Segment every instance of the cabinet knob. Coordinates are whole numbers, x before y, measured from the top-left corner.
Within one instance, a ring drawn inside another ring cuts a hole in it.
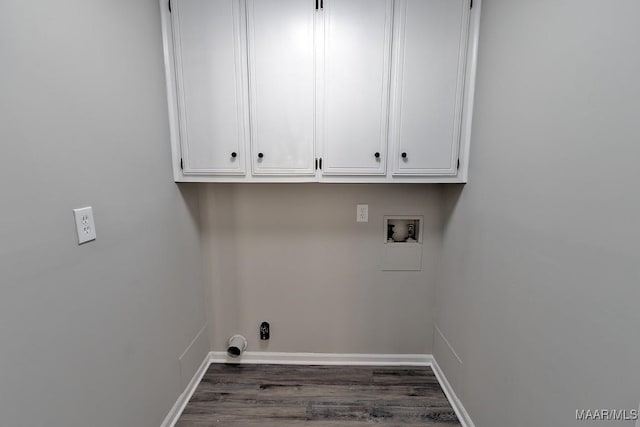
[[[264,156],[265,155],[261,152],[259,153],[258,154],[258,158],[262,159]]]
[[[406,152],[402,152],[401,155],[402,158],[405,159],[407,158],[407,154]]]
[[[232,152],[231,155],[232,158],[236,158],[237,157],[237,153],[236,152]]]
[[[374,158],[380,158],[380,154],[379,152],[375,152],[374,156],[376,157]]]

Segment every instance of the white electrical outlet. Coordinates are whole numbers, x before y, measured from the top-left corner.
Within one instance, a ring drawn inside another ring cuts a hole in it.
[[[83,208],[75,209],[73,211],[75,220],[78,239],[78,244],[82,244],[96,239],[96,233],[92,207],[87,207]]]
[[[358,204],[357,207],[357,219],[356,217],[357,222],[368,222],[368,205],[366,204]]]

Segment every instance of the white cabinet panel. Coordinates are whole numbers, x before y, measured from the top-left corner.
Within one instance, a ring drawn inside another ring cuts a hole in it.
[[[321,134],[324,165],[322,173],[326,175],[385,175],[387,155],[387,133],[389,94],[390,51],[393,5],[392,0],[324,0],[324,47],[322,127]]]
[[[180,137],[183,162],[183,174],[188,175],[245,175],[245,151],[248,128],[246,62],[244,6],[240,0],[173,0],[171,13],[177,78],[177,90],[180,120]]]
[[[471,10],[469,0],[248,0],[174,0],[161,2],[175,181],[216,182],[466,182],[481,0],[476,0]]]
[[[392,143],[393,166],[392,171],[394,175],[456,175],[461,125],[466,48],[469,14],[469,0],[396,0],[394,58],[390,135]]]
[[[316,12],[312,1],[298,0],[247,0],[249,49],[250,101],[250,112],[252,131],[252,168],[254,175],[314,175],[314,87],[315,83],[314,68],[314,24]]]

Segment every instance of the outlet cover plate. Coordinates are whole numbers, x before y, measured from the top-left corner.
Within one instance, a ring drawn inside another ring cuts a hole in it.
[[[356,217],[357,222],[368,222],[368,205],[366,204],[358,204],[357,207],[357,219]]]
[[[92,207],[83,207],[85,208],[74,209],[73,211],[76,225],[76,229],[78,238],[78,244],[82,244],[96,239],[96,233]]]

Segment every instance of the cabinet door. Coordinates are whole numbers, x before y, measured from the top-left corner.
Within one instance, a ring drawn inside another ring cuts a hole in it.
[[[188,175],[245,175],[245,149],[248,136],[247,84],[246,71],[245,25],[243,0],[172,0],[172,23],[176,66],[181,148],[183,159],[183,174]]]
[[[464,74],[469,13],[469,0],[396,0],[395,31],[391,124],[390,134],[393,148],[393,175],[456,175],[461,126]]]
[[[252,132],[252,170],[255,175],[314,175],[314,32],[315,8],[312,0],[248,0],[247,6],[249,53],[250,112]]]
[[[388,111],[389,99],[390,50],[393,4],[392,0],[324,0],[324,43],[323,110],[321,137],[324,166],[322,173],[329,175],[382,175],[386,172]]]

